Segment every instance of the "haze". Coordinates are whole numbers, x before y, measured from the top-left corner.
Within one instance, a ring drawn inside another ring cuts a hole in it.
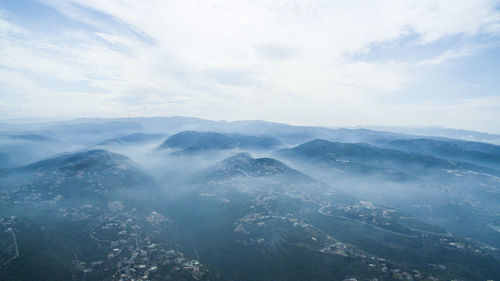
[[[147,0],[0,0],[0,280],[19,281],[141,281],[489,281],[500,279],[500,0],[247,0]]]
[[[1,119],[149,116],[191,116],[211,119],[240,120],[256,119],[302,125],[343,126],[368,125],[401,126],[440,126],[500,133],[496,120],[500,120],[500,86],[498,82],[500,21],[499,2],[486,0],[437,1],[276,1],[104,1],[2,0],[0,7],[0,113]]]

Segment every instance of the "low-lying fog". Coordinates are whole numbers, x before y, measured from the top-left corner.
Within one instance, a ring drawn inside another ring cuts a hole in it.
[[[436,256],[436,263],[481,262],[483,252],[499,257],[497,250],[500,246],[500,174],[492,165],[484,166],[479,153],[490,153],[492,160],[500,154],[500,149],[496,145],[469,142],[429,137],[425,140],[427,154],[404,151],[390,146],[393,140],[413,140],[416,136],[374,131],[299,127],[265,124],[245,125],[255,130],[244,131],[225,125],[209,126],[211,130],[203,130],[201,125],[193,131],[192,119],[184,131],[180,124],[173,130],[145,130],[143,126],[126,126],[122,123],[111,132],[114,123],[82,126],[95,135],[78,137],[77,129],[68,130],[67,138],[60,138],[69,125],[55,131],[53,127],[5,132],[0,141],[0,174],[2,211],[10,217],[29,218],[41,216],[65,219],[69,216],[78,216],[74,221],[89,220],[88,226],[94,225],[93,216],[100,222],[118,215],[116,209],[123,210],[129,220],[137,220],[139,213],[150,214],[170,222],[168,227],[154,230],[180,251],[213,265],[215,269],[238,279],[247,277],[226,270],[228,266],[236,266],[237,261],[219,259],[217,252],[201,247],[199,241],[204,234],[210,245],[229,255],[234,255],[240,245],[250,245],[271,239],[264,249],[277,247],[289,239],[307,239],[299,243],[308,250],[319,246],[306,243],[320,243],[323,254],[330,240],[342,241],[361,251],[364,247],[388,259],[404,259],[418,252],[419,247],[428,247],[420,262],[406,261],[426,273],[432,251],[446,251],[447,247],[469,243],[473,253],[462,260],[446,260],[448,256]],[[459,160],[444,158],[438,149],[446,142],[452,147],[478,153],[462,153]],[[278,219],[311,228],[307,233],[296,233],[286,225],[269,227],[265,236],[263,226]],[[0,242],[9,245],[10,261],[17,257],[8,234]],[[227,249],[217,241],[220,234],[236,244]],[[82,227],[70,231],[90,231],[90,237],[95,237],[94,230]],[[257,276],[275,276],[263,269]],[[253,257],[240,261],[251,266]],[[442,272],[440,276],[455,276],[453,272]],[[416,246],[413,239],[419,239],[423,246]],[[353,257],[366,256],[352,251]],[[475,273],[482,277],[489,273]],[[257,226],[246,225],[255,221]]]

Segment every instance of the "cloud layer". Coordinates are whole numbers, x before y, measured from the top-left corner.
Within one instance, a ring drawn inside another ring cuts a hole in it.
[[[467,73],[457,73],[456,69],[482,60],[485,53],[497,51],[500,32],[500,14],[497,1],[280,1],[111,1],[75,0],[67,1],[45,0],[37,4],[45,11],[32,20],[24,20],[29,11],[5,5],[0,15],[0,113],[7,118],[33,116],[59,117],[185,115],[216,119],[263,119],[290,123],[334,126],[371,125],[439,125],[500,132],[493,120],[500,120],[500,85],[490,81],[486,88],[480,80],[467,81]],[[462,87],[474,84],[480,87]]]

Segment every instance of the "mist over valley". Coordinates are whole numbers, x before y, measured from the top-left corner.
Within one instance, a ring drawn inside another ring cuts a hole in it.
[[[433,280],[497,280],[500,276],[500,177],[497,159],[500,155],[500,147],[493,144],[430,136],[422,136],[362,129],[331,129],[319,127],[301,127],[258,121],[224,122],[178,117],[67,121],[61,124],[45,123],[2,127],[0,186],[0,227],[0,279],[5,280],[245,280]]]

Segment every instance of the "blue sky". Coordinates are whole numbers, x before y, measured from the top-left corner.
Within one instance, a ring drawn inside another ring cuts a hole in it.
[[[441,126],[500,133],[500,1],[475,0],[447,1],[404,1],[396,0],[374,1],[294,1],[280,0],[260,1],[154,1],[42,0],[38,1],[0,0],[0,115],[4,120],[31,117],[60,118],[182,115],[225,120],[259,119],[305,125],[342,126],[373,125],[398,126]]]

